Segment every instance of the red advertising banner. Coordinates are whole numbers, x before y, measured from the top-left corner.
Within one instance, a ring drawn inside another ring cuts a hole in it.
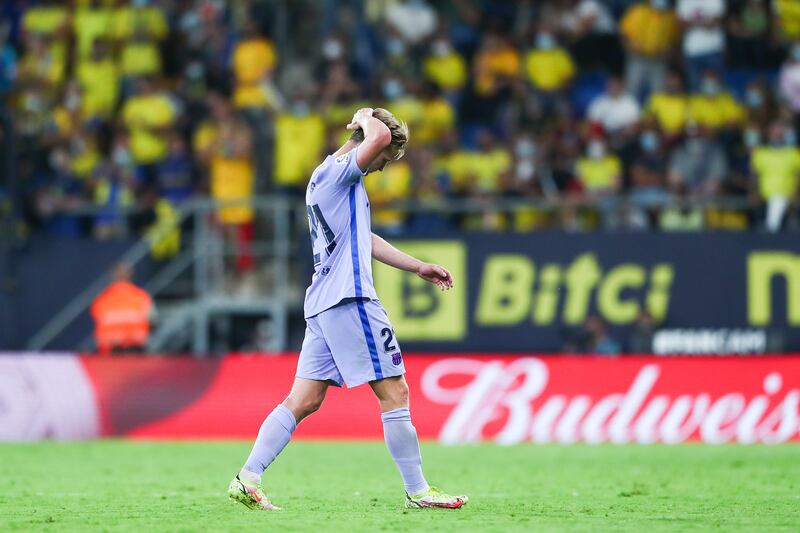
[[[546,358],[475,355],[456,356],[406,356],[413,421],[421,437],[451,443],[487,440],[507,444],[522,442],[548,442],[677,443],[693,439],[708,443],[775,443],[800,439],[800,357],[704,358],[611,358],[561,357]],[[147,357],[106,358],[32,355],[0,357],[0,400],[12,406],[0,416],[0,440],[118,436],[138,438],[254,438],[265,415],[287,395],[293,379],[297,356],[232,355],[220,360],[178,359]],[[378,405],[368,385],[349,390],[331,387],[322,410],[300,424],[296,438],[382,439]],[[36,382],[38,392],[30,392],[29,382]],[[58,402],[43,401],[57,394]]]

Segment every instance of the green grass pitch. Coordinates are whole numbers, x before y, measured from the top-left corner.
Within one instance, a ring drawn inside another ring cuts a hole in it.
[[[224,490],[249,450],[249,442],[173,443],[99,441],[84,443],[0,444],[0,531],[322,531],[498,531],[798,531],[800,527],[800,446],[561,446],[524,445],[509,447],[482,445],[447,447],[431,443],[422,444],[428,480],[450,491],[465,491],[472,499],[462,510],[405,510],[399,475],[381,442],[293,442],[270,469],[265,481],[274,501],[286,509],[279,513],[254,512],[228,500]]]

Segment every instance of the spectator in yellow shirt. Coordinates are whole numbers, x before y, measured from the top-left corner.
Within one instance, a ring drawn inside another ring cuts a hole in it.
[[[713,131],[740,125],[745,117],[745,111],[742,105],[736,100],[732,94],[724,90],[717,74],[712,71],[707,71],[701,80],[700,93],[692,95],[689,100],[689,118],[700,126]]]
[[[393,114],[400,120],[405,121],[408,125],[410,130],[415,131],[421,126],[423,120],[424,108],[423,101],[414,91],[414,85],[394,75],[390,75],[383,80],[383,91],[386,102],[385,107],[392,109]]]
[[[678,73],[673,71],[668,74],[664,92],[656,92],[651,95],[646,105],[645,112],[646,116],[654,119],[663,133],[669,138],[674,138],[682,134],[689,117],[689,98],[684,89],[682,77]]]
[[[757,186],[759,197],[765,204],[766,213],[765,222],[766,228],[770,231],[778,231],[782,226],[791,203],[796,203],[800,176],[800,152],[797,148],[793,132],[779,122],[771,125],[769,132],[769,145],[756,147],[751,154],[751,165],[753,173],[757,179]]]
[[[167,133],[177,119],[177,114],[174,104],[167,94],[158,91],[152,80],[144,78],[137,81],[137,93],[126,101],[122,109],[122,119],[130,134],[130,143],[133,159],[137,165],[150,167],[163,159],[167,151]],[[150,172],[147,168],[143,172]]]
[[[233,53],[232,63],[235,79],[235,89],[233,99],[235,106],[240,108],[251,107],[259,108],[274,107],[276,103],[271,82],[271,76],[276,65],[276,54],[273,44],[263,36],[259,32],[255,22],[251,20],[245,24],[242,38],[236,46]]]
[[[81,86],[83,97],[83,113],[88,118],[109,119],[114,111],[119,97],[120,81],[120,74],[116,63],[107,50],[107,43],[102,40],[95,40],[92,47],[92,54],[78,62],[76,70],[76,76]]]
[[[130,78],[160,74],[162,69],[161,56],[158,43],[166,37],[168,29],[165,15],[160,7],[153,5],[138,5],[134,3],[117,9],[114,14],[114,38],[121,42],[121,62],[120,69],[123,76]]]
[[[319,162],[319,157],[325,146],[325,124],[321,114],[314,109],[306,96],[302,95],[294,99],[288,111],[279,113],[275,122],[274,185],[279,189],[296,196],[302,196],[311,174]]]
[[[542,28],[535,37],[534,47],[527,52],[524,61],[524,73],[538,100],[539,113],[546,117],[558,114],[560,108],[565,108],[568,104],[565,92],[569,87],[575,74],[575,66],[568,52],[560,46],[553,33],[548,28]]]
[[[575,177],[581,188],[589,197],[594,199],[615,194],[619,191],[621,185],[622,167],[620,159],[614,154],[609,152],[605,141],[600,138],[594,138],[588,142],[585,154],[577,160],[575,170]]]
[[[526,77],[533,88],[540,92],[551,93],[563,91],[568,87],[575,74],[575,66],[567,51],[559,45],[553,33],[545,29],[537,34],[534,48],[528,51],[525,57],[524,66]]]
[[[213,142],[210,178],[211,194],[215,201],[232,205],[222,205],[217,212],[217,216],[225,231],[236,243],[237,254],[236,259],[237,270],[242,272],[251,270],[254,266],[254,260],[250,247],[253,236],[253,227],[254,211],[249,201],[255,192],[255,174],[252,159],[252,139],[246,123],[230,115],[218,125],[218,132]]]
[[[626,71],[626,85],[629,93],[641,98],[646,87],[648,95],[651,92],[662,92],[664,88],[669,54],[676,48],[680,34],[680,29],[678,19],[668,0],[645,0],[635,4],[626,11],[620,23],[620,34],[627,52]]]
[[[451,42],[445,37],[439,37],[432,43],[429,54],[423,60],[423,71],[426,79],[436,84],[446,95],[451,96],[463,89],[466,83],[467,70],[464,58],[453,47]]]
[[[468,158],[469,170],[467,188],[470,197],[484,205],[484,210],[479,214],[467,216],[465,222],[467,228],[478,228],[488,230],[495,230],[506,229],[508,221],[504,213],[497,208],[496,201],[500,197],[504,196],[509,187],[512,159],[510,151],[504,146],[498,144],[495,136],[488,130],[483,130],[478,135],[479,150],[470,153]]]
[[[599,137],[595,137],[588,142],[585,154],[577,160],[575,167],[575,179],[582,192],[581,196],[593,206],[597,207],[605,225],[609,225],[613,218],[616,201],[616,195],[621,188],[622,174],[622,165],[620,160],[615,154],[609,153],[605,140]]]
[[[780,35],[783,41],[787,43],[795,42],[800,40],[800,3],[795,0],[772,0],[773,11],[775,18],[775,22],[774,26],[779,29]]]
[[[365,186],[369,197],[373,218],[373,224],[390,233],[402,231],[406,216],[405,211],[391,207],[395,204],[409,198],[412,190],[412,172],[408,161],[401,160],[388,166],[381,172],[375,173],[365,180]]]
[[[62,84],[65,76],[65,61],[55,52],[53,47],[48,44],[48,38],[40,35],[30,37],[28,49],[22,58],[19,67],[19,82],[24,83],[40,83],[52,91],[56,91]]]
[[[434,83],[427,83],[423,89],[422,110],[422,117],[415,133],[415,143],[424,146],[435,144],[450,130],[455,126],[455,110],[450,102],[442,94],[440,89]]]
[[[91,0],[86,4],[77,7],[72,23],[76,41],[76,55],[78,62],[91,56],[95,42],[99,39],[107,39],[113,37],[114,21],[114,11],[108,2],[101,0]]]
[[[36,5],[27,9],[22,19],[22,27],[26,43],[29,47],[31,39],[44,39],[53,57],[62,64],[60,68],[64,69],[63,64],[66,60],[69,14],[68,9],[62,1],[46,0]]]
[[[519,77],[520,56],[518,52],[505,37],[497,33],[487,33],[484,38],[478,51],[475,56],[473,66],[473,73],[476,93],[483,98],[495,95],[501,90],[509,87],[513,80]]]

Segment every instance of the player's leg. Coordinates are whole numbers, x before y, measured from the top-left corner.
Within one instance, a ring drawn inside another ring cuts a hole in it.
[[[300,421],[320,408],[329,384],[323,381],[296,378],[289,396],[267,416],[262,425],[247,461],[238,474],[229,484],[228,493],[230,498],[239,502],[252,509],[271,510],[280,509],[271,503],[262,485],[261,479],[264,471],[275,459],[290,441],[293,432]]]
[[[386,445],[396,464],[404,481],[406,492],[410,494],[416,494],[428,490],[429,486],[422,472],[420,449],[416,430],[412,423],[409,408],[409,389],[403,376],[393,377],[371,382],[370,384],[378,399],[380,407]]]
[[[287,398],[272,411],[263,422],[251,452],[245,464],[229,486],[229,496],[251,508],[262,509],[274,509],[263,490],[261,483],[262,474],[287,445],[293,432],[300,421],[318,409],[323,402],[329,383],[340,385],[343,379],[334,363],[330,352],[315,317],[308,319],[306,333],[298,363],[297,374],[294,384]]]
[[[409,388],[403,375],[369,382],[379,401],[386,445],[402,476],[406,491],[406,508],[459,508],[468,502],[468,496],[457,496],[449,495],[434,487],[430,487],[426,481],[421,466],[421,456],[417,432],[411,421],[409,406]]]
[[[251,452],[240,474],[246,476],[250,479],[254,479],[253,473],[260,478],[264,471],[274,460],[288,443],[293,432],[301,420],[318,410],[324,400],[328,384],[325,382],[300,378],[296,378],[290,393],[285,400],[274,409],[263,422]]]

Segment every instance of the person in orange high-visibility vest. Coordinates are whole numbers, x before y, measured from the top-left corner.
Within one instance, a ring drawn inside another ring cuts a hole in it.
[[[138,352],[145,350],[149,339],[151,318],[155,312],[151,297],[148,293],[131,282],[132,272],[131,266],[123,263],[116,266],[113,275],[113,282],[102,292],[98,295],[92,304],[90,311],[95,324],[95,338],[98,352],[102,354]]]

